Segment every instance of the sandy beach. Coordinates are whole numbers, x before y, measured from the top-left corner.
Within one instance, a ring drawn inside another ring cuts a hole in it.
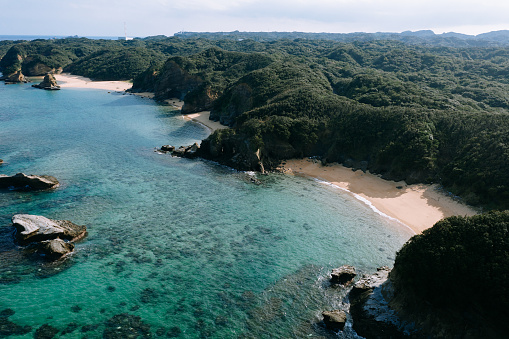
[[[301,159],[297,160],[289,160],[283,163],[282,170],[286,173],[292,173],[306,176],[327,182],[347,191],[361,199],[365,199],[381,212],[392,218],[396,219],[410,228],[417,234],[430,227],[443,218],[455,215],[468,216],[477,214],[476,210],[466,205],[460,203],[439,191],[437,185],[426,185],[422,184],[408,185],[403,181],[397,182],[385,180],[368,172],[356,171],[338,164],[323,166],[318,162],[310,159]]]
[[[124,91],[132,87],[132,83],[125,81],[93,81],[90,79],[85,77],[63,73],[61,74],[56,74],[54,75],[57,82],[62,88],[85,88],[102,89],[110,91]]]
[[[184,119],[188,120],[192,120],[201,124],[209,129],[211,133],[219,129],[225,129],[230,127],[222,125],[218,122],[214,122],[216,121],[209,120],[210,112],[211,111],[203,111],[201,112],[191,114],[183,115]]]

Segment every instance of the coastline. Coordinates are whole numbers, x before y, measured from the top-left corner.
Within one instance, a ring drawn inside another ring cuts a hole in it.
[[[80,76],[68,74],[69,73],[63,73],[54,75],[61,88],[86,88],[101,89],[111,91],[124,92],[132,87],[132,83],[125,81],[94,81],[88,78]],[[183,115],[183,118],[187,120],[191,120],[200,124],[209,129],[211,133],[219,129],[224,129],[230,127],[222,125],[218,122],[210,120],[209,121],[210,111],[204,111],[196,113]],[[172,106],[180,110],[185,102],[176,98],[164,100],[165,104]],[[155,94],[147,91],[142,93],[132,93],[145,98],[153,99]]]
[[[101,89],[111,91],[124,91],[132,87],[132,83],[125,81],[94,81],[88,78],[80,76],[63,73],[61,74],[54,74],[55,78],[62,89],[63,88],[86,88]]]
[[[456,215],[461,216],[470,216],[478,213],[471,207],[456,201],[438,190],[438,185],[431,185],[421,184],[407,185],[404,181],[396,182],[385,180],[369,172],[365,173],[359,170],[355,171],[339,164],[331,164],[323,167],[319,162],[308,159],[294,159],[285,161],[281,167],[282,172],[310,177],[319,181],[349,192],[381,213],[400,222],[411,229],[414,233],[418,234],[431,227],[438,221],[443,218]]]

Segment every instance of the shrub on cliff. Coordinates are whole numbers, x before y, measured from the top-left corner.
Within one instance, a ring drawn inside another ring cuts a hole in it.
[[[437,222],[433,227],[414,237],[398,252],[391,277],[398,291],[411,294],[441,309],[457,310],[460,314],[471,313],[478,319],[484,317],[506,327],[509,316],[509,249],[509,211],[498,211],[470,217],[450,217]]]

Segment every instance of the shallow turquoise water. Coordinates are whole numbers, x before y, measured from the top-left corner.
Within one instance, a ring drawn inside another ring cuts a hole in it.
[[[120,313],[136,315],[149,326],[153,337],[172,335],[182,338],[288,338],[315,337],[327,335],[317,323],[323,310],[343,307],[343,292],[329,288],[326,281],[331,268],[350,263],[365,273],[383,265],[392,265],[395,253],[412,234],[393,221],[382,218],[352,196],[331,187],[303,178],[274,174],[257,177],[262,185],[251,184],[250,173],[238,172],[211,162],[174,158],[154,152],[154,148],[164,144],[189,145],[209,135],[202,126],[182,119],[179,113],[146,99],[98,90],[66,89],[54,92],[33,89],[28,85],[7,85],[0,85],[0,157],[6,162],[0,169],[2,174],[49,174],[58,178],[62,185],[54,192],[0,192],[0,310],[10,308],[16,312],[8,319],[16,324],[32,326],[33,332],[21,337],[31,338],[38,327],[46,323],[62,331],[70,322],[78,326],[74,332],[59,336],[63,338],[102,338],[107,320]],[[89,236],[77,245],[75,254],[58,267],[34,259],[14,245],[10,218],[17,213],[39,214],[55,219],[65,219],[88,226]],[[339,337],[356,337],[348,327]]]

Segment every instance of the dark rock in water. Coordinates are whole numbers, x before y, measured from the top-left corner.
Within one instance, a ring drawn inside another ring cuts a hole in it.
[[[345,312],[340,310],[335,310],[331,311],[326,311],[322,312],[322,314],[324,318],[324,322],[327,328],[332,330],[335,331],[339,330],[343,330],[344,327],[346,322],[347,317]]]
[[[79,305],[75,305],[71,307],[71,311],[75,313],[77,313],[81,311],[82,309]]]
[[[58,85],[56,80],[54,76],[51,74],[47,74],[41,83],[32,85],[32,87],[48,90],[60,90],[60,86]]]
[[[158,336],[162,336],[166,333],[166,329],[162,327],[160,329],[159,327],[156,331],[156,335]]]
[[[0,173],[0,189],[4,189],[11,188],[15,189],[32,190],[43,190],[50,189],[58,187],[59,183],[57,179],[51,176],[43,175],[42,176],[36,175],[27,175],[23,173],[18,173],[12,176],[2,175]]]
[[[332,270],[330,282],[332,284],[348,285],[352,282],[356,275],[356,271],[354,267],[349,265],[344,265],[340,267]]]
[[[0,160],[0,165],[3,164],[4,161],[1,159]]]
[[[173,148],[173,150],[165,152],[169,152],[174,156],[189,158],[195,158],[200,147],[197,143],[192,144],[194,145],[185,146],[181,146],[178,148],[171,146],[170,145],[168,149]],[[163,152],[163,147],[167,147],[162,145],[161,149]]]
[[[164,152],[173,152],[175,149],[175,147],[170,145],[163,145],[160,150]]]
[[[37,339],[49,339],[54,338],[58,333],[60,331],[56,328],[50,325],[46,324],[44,324],[35,331],[34,338]]]
[[[0,318],[7,318],[15,314],[15,311],[9,308],[8,308],[6,309],[5,309],[1,311],[0,312]]]
[[[384,285],[387,281],[390,269],[385,266],[380,268],[374,275],[365,275],[359,281],[355,283],[349,294],[350,304],[350,313],[353,319],[353,329],[361,336],[367,338],[394,339],[408,337],[399,328],[401,323],[395,312],[388,307],[388,302],[385,298],[383,289],[388,285]]]
[[[38,251],[39,252],[45,255],[52,260],[56,260],[72,252],[74,248],[74,244],[71,242],[67,242],[61,239],[57,238],[57,239],[48,240],[39,242],[36,246]]]
[[[8,337],[12,335],[23,335],[28,333],[32,331],[32,328],[29,326],[21,326],[14,323],[8,320],[7,317],[0,317],[0,336],[1,338]]]
[[[126,313],[122,313],[114,316],[106,322],[106,327],[103,333],[103,339],[128,339],[147,338],[151,338],[150,326],[142,321],[140,317],[132,315]]]
[[[42,216],[23,214],[17,214],[12,217],[12,221],[17,230],[16,236],[18,241],[22,243],[35,242],[46,240],[50,240],[58,238],[66,240],[76,241],[82,238],[86,235],[86,226],[78,225],[66,220],[53,220]]]
[[[142,291],[140,300],[141,300],[142,303],[149,303],[154,301],[158,298],[158,294],[157,291],[151,288],[147,288]]]
[[[179,337],[181,335],[182,331],[178,326],[174,326],[169,329],[167,333],[167,337],[171,338],[174,337]]]
[[[79,325],[76,323],[74,322],[70,322],[61,333],[63,335],[70,333],[72,333],[78,329]]]
[[[92,324],[90,325],[86,325],[81,328],[80,332],[82,333],[89,332],[95,330],[99,327],[99,324]]]

